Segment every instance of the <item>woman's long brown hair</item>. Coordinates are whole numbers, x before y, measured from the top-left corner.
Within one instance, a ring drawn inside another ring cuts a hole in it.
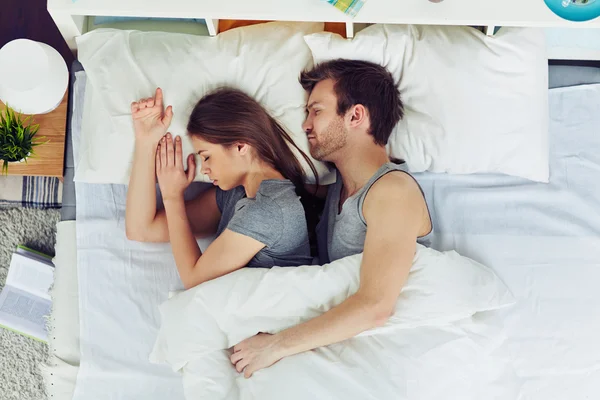
[[[188,124],[187,129],[190,135],[199,137],[210,143],[222,145],[227,147],[240,143],[245,143],[253,147],[261,160],[274,168],[293,183],[305,209],[310,236],[314,230],[318,217],[315,211],[315,199],[305,190],[305,183],[306,175],[300,163],[289,146],[293,146],[308,164],[315,177],[318,187],[319,179],[315,166],[307,155],[297,146],[283,127],[254,99],[240,90],[229,88],[220,88],[206,95],[197,103],[192,112]]]

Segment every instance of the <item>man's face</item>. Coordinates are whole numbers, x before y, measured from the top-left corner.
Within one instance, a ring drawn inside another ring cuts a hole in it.
[[[331,155],[342,148],[346,145],[348,133],[345,123],[344,117],[337,114],[337,98],[334,91],[334,82],[329,79],[320,82],[314,86],[307,103],[307,116],[305,121],[302,126],[308,137],[310,152],[313,158],[320,161],[332,161]]]

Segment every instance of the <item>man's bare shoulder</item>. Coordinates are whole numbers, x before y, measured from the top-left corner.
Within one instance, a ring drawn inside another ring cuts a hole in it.
[[[395,224],[402,222],[402,229],[407,229],[411,226],[415,227],[415,232],[420,236],[424,235],[431,230],[431,222],[424,197],[416,181],[408,174],[401,171],[395,171],[386,174],[375,183],[367,195],[363,208],[363,214],[367,223],[384,224],[390,223]]]
[[[390,199],[406,201],[415,201],[419,202],[423,200],[422,194],[416,181],[407,173],[400,171],[392,171],[383,176],[375,182],[369,191],[367,198],[370,197],[373,199]]]

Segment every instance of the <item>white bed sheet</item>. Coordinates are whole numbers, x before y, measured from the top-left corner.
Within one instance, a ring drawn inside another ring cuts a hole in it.
[[[541,236],[600,237],[600,213],[598,209],[600,202],[600,84],[551,89],[549,98],[550,114],[550,184],[534,183],[523,179],[500,175],[471,175],[415,174],[426,193],[436,225],[436,231],[444,233],[478,234],[496,234],[506,236]]]
[[[552,90],[550,94],[551,173],[550,184],[546,185],[503,176],[451,176],[427,174],[417,175],[430,201],[437,232],[433,242],[435,247],[442,250],[453,248],[461,253],[493,268],[504,279],[520,302],[497,318],[506,328],[507,339],[498,350],[509,354],[516,373],[521,379],[519,399],[531,400],[574,400],[600,397],[600,349],[597,339],[600,329],[600,294],[596,288],[600,278],[600,187],[597,183],[600,176],[600,117],[600,84]],[[92,185],[77,183],[77,234],[81,321],[81,365],[74,399],[108,398],[115,399],[177,399],[183,397],[180,377],[163,367],[150,364],[148,359],[158,326],[158,305],[167,298],[168,291],[180,287],[176,271],[164,267],[174,262],[157,250],[160,246],[127,242],[124,232],[124,212],[126,187],[116,185]],[[125,253],[127,262],[122,262]]]
[[[439,250],[453,249],[495,269],[519,301],[515,307],[501,312],[500,318],[505,327],[507,339],[498,351],[509,354],[516,374],[521,380],[520,399],[539,400],[567,399],[572,400],[600,398],[600,292],[597,288],[600,277],[600,112],[600,84],[550,90],[551,177],[548,186],[506,176],[455,176],[424,174],[416,175],[430,203],[437,231],[432,244]]]
[[[127,241],[124,230],[124,216],[126,193],[126,186],[85,184],[76,182],[77,260],[79,284],[80,332],[81,359],[73,399],[128,399],[161,400],[166,398],[175,400],[183,398],[181,377],[166,367],[151,364],[148,359],[158,328],[159,320],[158,305],[167,299],[169,291],[182,289],[176,270],[164,265],[174,265],[169,244],[155,245]],[[92,86],[86,83],[83,117],[73,121],[73,150],[76,167],[81,153],[80,142],[81,124],[94,109],[97,100]],[[203,184],[195,184],[194,189],[201,188]]]

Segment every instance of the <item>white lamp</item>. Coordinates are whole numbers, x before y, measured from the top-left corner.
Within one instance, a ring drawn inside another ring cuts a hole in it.
[[[6,44],[0,50],[0,100],[22,114],[42,114],[50,112],[59,106],[68,87],[69,73],[65,62],[61,55],[54,49],[46,44],[26,39],[17,39]]]

